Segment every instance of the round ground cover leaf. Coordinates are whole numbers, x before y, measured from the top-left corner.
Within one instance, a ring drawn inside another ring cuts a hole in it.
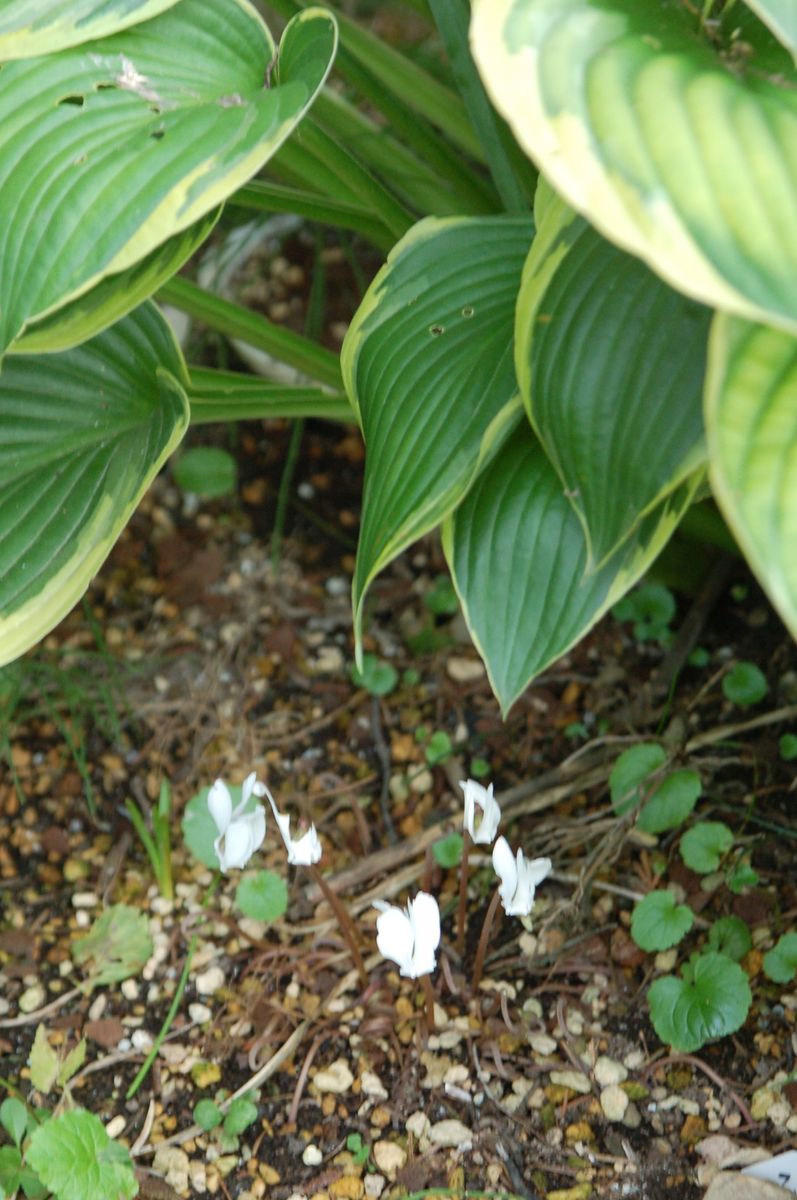
[[[692,927],[694,919],[693,911],[686,905],[677,903],[672,893],[667,890],[657,890],[650,893],[636,905],[632,915],[631,932],[633,939],[641,949],[650,952],[663,951],[679,943]]]
[[[138,1194],[138,1186],[128,1151],[125,1147],[109,1138],[100,1120],[93,1114],[80,1108],[56,1116],[37,1128],[31,1138],[26,1159],[44,1184],[61,1200],[130,1200]]]
[[[697,476],[676,490],[644,520],[609,563],[587,574],[587,547],[582,525],[563,492],[561,481],[527,422],[522,422],[479,476],[463,501],[443,526],[443,546],[471,636],[484,661],[494,691],[505,714],[534,676],[567,651],[643,574],[675,528],[697,485]]]
[[[514,308],[523,264],[533,232],[531,220],[505,217],[422,220],[398,243],[370,287],[348,331],[342,351],[342,368],[348,394],[358,413],[367,449],[362,516],[353,591],[354,621],[359,655],[364,594],[376,574],[403,549],[441,522],[464,495],[478,472],[480,462],[517,423],[516,382],[513,361]]]
[[[793,402],[797,386],[797,339],[773,329],[717,314],[710,341],[705,401],[705,415],[712,487],[724,515],[765,591],[793,635],[797,638],[797,558],[793,552],[797,539],[797,405]]]
[[[154,305],[147,303],[89,342],[59,355],[8,356],[0,375],[0,611],[0,665],[13,660],[50,630],[85,592],[158,469],[182,438],[188,421],[185,366],[168,325]]]
[[[755,664],[745,661],[736,663],[730,671],[723,677],[722,684],[723,693],[728,700],[742,707],[748,707],[758,703],[764,698],[768,690],[768,683],[763,673]]]
[[[288,897],[287,886],[283,878],[271,870],[260,870],[256,874],[242,878],[236,890],[235,902],[238,907],[245,916],[264,922],[272,922],[279,919],[287,911]]]
[[[717,870],[723,858],[733,846],[734,834],[724,822],[699,822],[683,835],[680,842],[680,851],[681,857],[687,867],[700,874],[709,874]]]
[[[764,971],[768,978],[776,982],[785,984],[791,982],[797,973],[797,932],[788,932],[780,937],[774,948],[764,955],[763,964]]]
[[[389,694],[398,684],[398,673],[393,665],[373,654],[364,654],[361,665],[352,664],[350,673],[352,681],[357,687],[364,687],[371,695],[378,696]]]
[[[131,906],[123,904],[116,904],[108,908],[94,922],[88,934],[74,941],[71,948],[73,960],[88,972],[91,983],[95,986],[121,981],[138,973],[150,958],[153,950],[153,944],[146,914]]]
[[[731,915],[719,919],[712,924],[708,936],[708,947],[736,961],[741,960],[752,947],[752,938],[748,926],[741,918]]]
[[[183,490],[207,497],[216,497],[234,492],[237,482],[237,468],[235,459],[229,452],[217,447],[208,446],[204,447],[194,447],[182,453],[173,466],[174,479]]]
[[[335,18],[319,9],[307,9],[290,22],[283,36],[277,68],[271,71],[275,45],[255,9],[243,0],[183,0],[164,13],[113,36],[42,58],[23,59],[4,65],[0,101],[0,182],[6,216],[0,227],[0,354],[28,324],[67,303],[109,275],[122,272],[218,205],[266,162],[293,129],[321,87],[335,51]]]
[[[735,1032],[744,1024],[752,999],[748,979],[741,967],[722,954],[709,952],[694,957],[683,969],[682,977],[668,976],[655,980],[648,992],[648,1001],[653,1025],[659,1038],[678,1052],[691,1053],[711,1041]]]
[[[701,33],[699,13],[690,6],[653,0],[474,0],[470,42],[483,82],[520,142],[561,195],[607,237],[643,259],[676,288],[713,306],[797,330],[797,292],[792,284],[797,270],[797,176],[792,168],[791,150],[797,137],[797,97],[793,62],[781,51],[774,70],[771,38],[761,39],[747,22],[744,61],[733,50],[733,12],[725,26]]]
[[[641,743],[626,750],[619,756],[612,769],[609,780],[611,801],[616,814],[621,815],[637,805],[640,799],[639,787],[652,773],[660,768],[666,760],[666,754],[662,746],[657,743]]]
[[[442,869],[452,869],[458,867],[462,859],[463,847],[463,836],[459,833],[453,832],[432,844],[432,853],[435,860]]]
[[[702,784],[699,776],[694,770],[682,769],[670,773],[660,782],[642,808],[637,819],[637,826],[646,833],[657,834],[679,827],[691,813],[702,792]]]
[[[610,243],[558,198],[544,195],[551,188],[541,179],[535,206],[537,233],[529,253],[518,299],[515,348],[518,380],[529,417],[585,528],[592,566],[603,563],[628,536],[645,513],[704,461],[702,394],[711,311],[670,288],[643,263]]]
[[[0,61],[48,54],[90,40],[109,36],[130,25],[147,20],[175,4],[178,0],[72,0],[66,5],[63,0],[4,0],[0,12]]]

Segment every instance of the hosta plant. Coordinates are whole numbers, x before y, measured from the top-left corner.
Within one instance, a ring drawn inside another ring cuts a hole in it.
[[[0,246],[0,329],[6,354],[0,381],[0,414],[14,435],[1,446],[0,661],[13,658],[44,633],[85,588],[153,474],[176,446],[188,422],[279,412],[355,417],[367,444],[362,523],[353,587],[354,632],[359,663],[372,583],[386,564],[419,537],[438,528],[462,611],[504,712],[543,668],[573,645],[645,572],[695,501],[713,496],[785,623],[797,631],[797,407],[793,402],[797,365],[797,169],[792,151],[797,124],[793,31],[775,0],[693,3],[677,0],[404,0],[430,17],[446,55],[438,69],[387,45],[332,4],[341,36],[335,89],[323,86],[335,47],[334,14],[297,0],[271,0],[288,25],[277,56],[261,21],[242,0],[121,6],[85,2],[78,33],[63,36],[64,17],[55,3],[40,50],[26,38],[8,43],[0,156],[7,234]],[[239,210],[287,211],[358,234],[387,256],[351,322],[341,357],[181,278],[168,279],[202,239],[225,198]],[[186,368],[156,308],[142,300],[160,286],[159,295],[223,333],[257,344],[319,385],[280,390],[234,373]],[[268,175],[245,183],[269,159]]]

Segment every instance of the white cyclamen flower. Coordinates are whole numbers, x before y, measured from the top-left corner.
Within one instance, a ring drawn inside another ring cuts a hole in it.
[[[464,826],[474,843],[490,844],[496,836],[501,816],[501,810],[493,795],[493,783],[487,789],[472,779],[460,783],[464,793]],[[476,808],[481,809],[481,819],[476,826]]]
[[[254,771],[245,780],[242,786],[241,800],[234,810],[229,790],[222,780],[218,778],[209,791],[207,801],[209,810],[218,831],[218,836],[214,842],[214,848],[222,872],[243,868],[264,840],[266,828],[266,816],[264,807],[258,803],[251,812],[244,812],[252,795],[264,796],[266,788],[258,782]]]
[[[379,900],[374,905],[380,912],[377,922],[377,946],[382,955],[398,964],[401,975],[415,979],[432,972],[436,966],[435,952],[440,942],[440,919],[437,901],[431,895],[420,891],[414,899],[409,901],[406,910]]]
[[[314,824],[300,838],[293,840],[290,835],[290,816],[279,813],[271,793],[266,788],[266,793],[288,854],[288,865],[302,865],[307,866],[316,864],[322,858],[322,848]]]
[[[525,916],[530,914],[534,903],[536,886],[545,879],[552,869],[551,859],[543,858],[528,861],[519,849],[515,858],[506,839],[502,837],[496,841],[492,854],[493,866],[500,879],[499,891],[505,912],[511,916]]]

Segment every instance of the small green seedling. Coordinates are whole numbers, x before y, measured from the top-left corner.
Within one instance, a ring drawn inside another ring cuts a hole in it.
[[[732,915],[720,918],[713,923],[708,933],[708,948],[726,956],[734,961],[739,961],[752,949],[752,938],[748,926],[741,918]]]
[[[288,890],[284,879],[272,870],[259,870],[253,875],[249,875],[242,878],[236,890],[235,900],[237,906],[244,915],[259,921],[270,923],[279,919],[286,912],[288,904]]]
[[[724,858],[732,848],[735,838],[729,827],[722,822],[700,822],[685,833],[680,841],[680,855],[686,866],[697,873],[703,875],[715,872]]]
[[[765,954],[763,961],[763,969],[768,978],[775,982],[785,984],[791,982],[797,974],[797,933],[790,931],[781,936],[775,946]]]
[[[750,707],[760,702],[766,695],[769,689],[766,677],[756,665],[750,662],[740,661],[735,664],[722,680],[722,690],[727,700],[741,707]]]
[[[428,611],[436,616],[452,616],[459,610],[459,603],[457,595],[450,578],[446,575],[441,574],[436,577],[432,586],[423,596],[423,602]]]
[[[432,844],[432,853],[435,860],[442,869],[452,869],[458,867],[462,859],[463,849],[463,838],[461,834],[454,832]]]
[[[676,612],[676,604],[672,592],[661,584],[643,584],[619,601],[612,609],[612,614],[618,621],[633,622],[633,636],[638,641],[655,641],[662,645],[668,645],[672,635],[669,626]]]
[[[470,776],[475,779],[481,779],[487,777],[491,772],[491,767],[489,761],[482,757],[474,757],[470,763]]]
[[[238,1149],[240,1136],[258,1120],[258,1109],[255,1098],[259,1093],[252,1093],[239,1097],[231,1103],[225,1113],[221,1107],[223,1093],[219,1092],[216,1100],[204,1099],[198,1102],[193,1113],[195,1123],[208,1133],[212,1131],[222,1153],[232,1153]]]
[[[453,752],[453,745],[450,736],[444,731],[438,730],[433,732],[425,749],[425,759],[430,766],[439,765],[448,760]]]
[[[742,855],[731,865],[726,874],[726,884],[734,894],[740,894],[748,888],[757,886],[759,879],[758,873],[752,867],[748,856]]]
[[[364,1142],[359,1132],[352,1132],[347,1136],[346,1143],[347,1150],[352,1154],[352,1159],[355,1166],[368,1166],[369,1171],[373,1169],[369,1162],[371,1151],[370,1145]]]
[[[173,473],[178,486],[184,491],[208,498],[214,498],[234,492],[237,484],[237,467],[235,459],[228,451],[214,447],[195,447],[184,452],[173,465]]]
[[[355,663],[351,665],[350,676],[355,686],[365,688],[371,695],[380,696],[388,694],[394,690],[398,682],[398,673],[392,665],[372,654],[364,654],[361,670]]]
[[[785,733],[780,737],[778,745],[780,757],[783,761],[788,762],[794,761],[797,757],[797,736],[793,733]]]
[[[687,664],[692,667],[697,668],[702,668],[708,665],[710,661],[710,655],[707,649],[701,646],[696,646],[689,654],[687,658]]]
[[[632,916],[631,933],[634,940],[646,952],[659,952],[670,948],[680,942],[691,929],[694,921],[694,914],[688,906],[678,903],[670,890],[657,890],[650,893],[636,905]]]

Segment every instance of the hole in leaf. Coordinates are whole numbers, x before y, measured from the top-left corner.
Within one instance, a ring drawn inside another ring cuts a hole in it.
[[[474,314],[475,311],[472,305],[467,305],[462,308],[461,313],[463,318],[467,319],[471,318]]]
[[[161,140],[165,135],[165,131],[162,129],[158,129],[152,131],[149,135],[149,137],[155,140]]]
[[[150,111],[157,115],[161,115],[162,109],[158,104],[152,104],[148,107],[150,107]]]
[[[94,85],[96,91],[108,90],[112,90],[116,88],[116,84],[112,82],[106,81],[104,82],[99,82]]]
[[[71,94],[57,100],[58,106],[68,105],[76,107],[83,107],[86,98],[81,94]]]
[[[441,335],[445,332],[445,328],[439,324],[434,324],[429,327],[429,332],[432,336],[436,337]]]

